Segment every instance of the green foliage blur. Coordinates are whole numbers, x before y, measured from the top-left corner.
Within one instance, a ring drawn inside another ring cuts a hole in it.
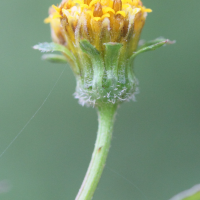
[[[135,102],[124,103],[119,109],[116,118],[112,143],[104,173],[93,199],[100,200],[167,200],[178,193],[200,183],[200,37],[200,23],[199,0],[170,0],[166,1],[154,0],[143,0],[145,6],[150,8],[154,11],[148,15],[141,39],[151,40],[161,36],[178,41],[173,45],[168,45],[157,50],[145,53],[138,56],[135,61],[135,72],[140,84],[140,91]],[[97,128],[97,117],[95,109],[80,106],[73,97],[75,89],[75,80],[71,69],[67,66],[63,74],[48,99],[37,114],[0,159],[0,200],[74,200],[86,171],[94,145]],[[49,93],[66,65],[60,64],[52,64],[41,60],[41,53],[30,48],[40,42],[51,42],[49,25],[43,24],[43,19],[48,16],[48,6],[59,3],[52,0],[35,1],[23,0],[1,1],[0,25],[0,154],[15,137],[29,120],[40,106]]]

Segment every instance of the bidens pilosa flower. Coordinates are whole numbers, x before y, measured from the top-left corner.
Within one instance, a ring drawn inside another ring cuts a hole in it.
[[[136,52],[141,32],[144,25],[147,14],[151,9],[145,8],[140,0],[63,0],[59,6],[53,5],[49,10],[49,17],[45,19],[45,23],[50,23],[51,27],[51,33],[54,44],[54,46],[49,49],[54,50],[62,51],[65,57],[75,74],[77,81],[77,85],[75,94],[75,98],[79,99],[80,104],[85,105],[99,106],[104,103],[120,103],[134,98],[134,95],[137,91],[137,80],[134,75],[133,68],[133,61],[136,55],[141,52],[154,49],[156,42],[149,42],[150,47],[145,47]],[[39,48],[39,45],[34,47],[45,51],[48,45],[44,48]],[[58,48],[56,49],[55,44],[60,45],[61,50]],[[161,40],[158,40],[160,46],[164,44]]]
[[[48,54],[43,56],[44,59],[56,62],[68,62],[74,72],[77,82],[75,98],[79,99],[79,104],[97,107],[99,120],[99,125],[96,142],[89,167],[81,187],[76,197],[76,200],[91,200],[98,183],[103,170],[110,145],[112,131],[115,113],[117,108],[120,103],[134,99],[134,94],[137,93],[137,80],[135,77],[133,69],[133,60],[139,54],[146,51],[153,50],[169,42],[169,41],[160,38],[146,43],[137,48],[141,32],[145,22],[147,14],[151,9],[145,8],[140,0],[63,0],[59,6],[53,5],[49,11],[49,17],[44,21],[51,24],[51,32],[53,43],[42,43],[33,47],[44,52],[59,51],[63,53],[63,55]]]

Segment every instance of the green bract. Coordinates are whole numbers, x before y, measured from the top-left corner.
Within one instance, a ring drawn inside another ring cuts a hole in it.
[[[34,49],[37,49],[43,52],[48,52],[59,51],[63,53],[65,57],[59,55],[53,54],[45,54],[42,58],[54,62],[64,62],[72,60],[75,64],[77,70],[74,70],[77,81],[76,91],[74,95],[79,101],[80,105],[95,106],[99,106],[102,104],[107,103],[118,104],[135,98],[135,95],[138,91],[138,87],[137,89],[138,82],[134,74],[133,67],[133,61],[135,57],[141,53],[148,51],[154,50],[168,43],[173,43],[168,40],[164,39],[158,39],[151,41],[147,43],[142,46],[127,59],[123,52],[122,43],[116,43],[111,42],[107,43],[104,43],[105,48],[103,52],[99,52],[88,40],[85,39],[80,41],[79,45],[82,52],[78,52],[82,62],[80,63],[71,53],[68,49],[61,45],[53,43],[42,43],[34,46]],[[82,69],[81,71],[77,69]]]

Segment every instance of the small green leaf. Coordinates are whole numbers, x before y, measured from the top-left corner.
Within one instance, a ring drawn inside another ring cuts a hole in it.
[[[118,68],[119,56],[120,50],[122,46],[122,44],[118,43],[109,42],[104,44],[105,46],[105,50],[104,61],[107,74],[107,78],[111,83],[109,84],[113,84],[117,82],[116,81],[118,77]]]
[[[53,43],[41,43],[37,45],[33,46],[33,48],[41,51],[42,52],[51,52],[58,51],[64,53],[68,56],[73,60],[75,61],[75,59],[73,55],[67,48],[62,45],[58,44],[51,42]]]
[[[81,40],[80,42],[80,46],[83,52],[84,52],[90,55],[91,56],[100,56],[100,54],[98,50],[91,44],[90,43],[88,40]]]
[[[42,59],[53,63],[67,63],[67,61],[66,57],[62,55],[52,54],[44,54],[42,57]]]
[[[93,77],[93,89],[97,88],[97,87],[101,88],[102,86],[102,82],[104,71],[103,59],[102,58],[99,51],[91,44],[90,43],[89,41],[84,39],[80,41],[80,47],[83,52],[87,54],[91,61],[93,69],[94,74]]]
[[[200,184],[196,185],[189,189],[178,194],[170,199],[171,200],[200,200]]]
[[[166,44],[174,44],[175,42],[176,41],[171,41],[167,39],[161,38],[159,38],[148,42],[143,45],[135,52],[134,53],[131,57],[130,59],[132,60],[134,58],[141,53],[154,50]]]
[[[110,43],[106,43],[104,44],[106,48],[105,49],[105,64],[108,66],[115,66],[113,65],[117,66],[118,64],[118,59],[120,50],[122,46],[123,45],[119,43],[115,43],[109,42]]]
[[[139,44],[139,46],[138,50],[143,49],[141,48],[147,47],[151,45],[152,45],[168,40],[166,38],[160,37],[158,38],[157,38],[153,40],[147,41],[147,42],[142,40],[138,43],[140,43],[142,44]],[[176,41],[171,41],[171,43],[174,43]]]

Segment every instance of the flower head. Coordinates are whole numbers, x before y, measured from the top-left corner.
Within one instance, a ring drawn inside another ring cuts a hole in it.
[[[53,5],[50,9],[50,16],[44,21],[47,23],[51,23],[52,33],[52,37],[54,41],[64,45],[68,48],[75,53],[79,47],[79,41],[82,39],[87,39],[91,44],[95,46],[98,51],[103,51],[105,47],[103,43],[112,42],[116,42],[121,43],[127,47],[124,48],[128,48],[129,55],[133,53],[137,46],[138,40],[146,18],[147,12],[151,12],[151,9],[146,9],[142,4],[141,0],[91,0],[63,0],[59,6]]]
[[[44,21],[49,24],[50,22],[52,38],[54,42],[64,46],[73,54],[74,60],[66,55],[77,78],[77,87],[75,96],[82,105],[98,105],[102,103],[119,103],[133,98],[136,91],[137,82],[133,73],[131,57],[136,50],[142,29],[148,12],[152,10],[145,8],[140,0],[63,0],[59,6],[53,5],[49,11],[49,17]]]
[[[137,93],[137,80],[134,74],[133,67],[133,59],[139,54],[146,51],[153,50],[171,41],[159,38],[153,41],[148,42],[137,50],[138,43],[142,29],[144,25],[147,14],[151,9],[145,8],[140,0],[63,0],[59,6],[53,5],[49,10],[49,17],[45,19],[45,23],[50,23],[51,27],[51,34],[54,43],[42,43],[33,47],[42,51],[59,51],[63,53],[64,57],[53,55],[42,57],[54,61],[59,59],[62,62],[67,60],[71,67],[76,77],[77,83],[75,98],[79,99],[79,103],[83,105],[101,106],[101,104],[117,104],[134,98],[134,94]]]

